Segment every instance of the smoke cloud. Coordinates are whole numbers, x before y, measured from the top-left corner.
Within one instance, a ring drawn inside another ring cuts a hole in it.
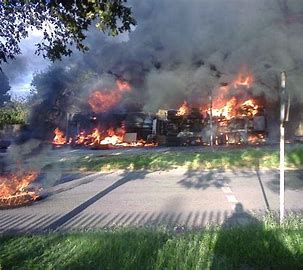
[[[303,96],[300,85],[302,85],[303,56],[302,52],[303,38],[303,7],[300,0],[259,0],[255,1],[245,0],[241,1],[235,0],[226,1],[198,0],[189,1],[179,0],[173,2],[160,0],[148,1],[132,0],[128,4],[133,7],[134,15],[138,23],[131,33],[115,38],[109,38],[94,29],[87,32],[87,41],[90,51],[85,54],[77,53],[61,62],[53,64],[50,70],[40,75],[40,82],[44,81],[47,87],[35,86],[40,94],[53,106],[53,101],[65,97],[71,99],[70,95],[61,95],[68,89],[74,93],[73,102],[64,109],[76,111],[84,108],[89,93],[95,86],[104,84],[109,76],[111,80],[120,79],[128,81],[132,86],[132,92],[127,94],[120,108],[130,108],[129,103],[135,103],[135,107],[154,112],[161,108],[176,108],[186,99],[191,105],[205,104],[209,91],[216,93],[222,84],[228,84],[243,70],[253,74],[254,78],[253,92],[254,96],[264,96],[270,105],[279,100],[279,73],[284,70],[288,73],[288,85],[294,102],[301,103]],[[65,81],[62,86],[58,87],[57,81]],[[62,70],[54,76],[54,70]]]

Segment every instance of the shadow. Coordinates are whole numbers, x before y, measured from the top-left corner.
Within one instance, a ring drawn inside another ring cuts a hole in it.
[[[214,246],[212,263],[210,269],[294,269],[299,269],[298,261],[294,260],[294,256],[281,241],[284,237],[279,233],[284,231],[277,228],[268,228],[260,221],[248,213],[244,211],[242,204],[238,203],[236,206],[235,211],[223,224],[218,233]]]
[[[48,225],[45,229],[46,230],[55,230],[86,209],[91,205],[93,204],[109,193],[121,186],[130,181],[141,179],[144,179],[145,177],[149,172],[147,171],[136,171],[138,172],[130,173],[124,173],[122,178],[117,181],[107,188],[101,191],[92,197],[75,208],[54,222]]]
[[[259,161],[257,163],[256,169],[256,173],[260,186],[264,200],[266,206],[266,210],[268,211],[270,210],[270,206],[268,201],[264,187],[260,174],[260,170]]]
[[[285,190],[303,190],[303,170],[286,170],[285,173]],[[267,187],[271,189],[274,193],[279,193],[280,177],[279,171],[274,171],[273,174],[272,179],[267,183]]]
[[[200,230],[210,225],[220,225],[225,222],[232,213],[229,211],[189,211],[191,212],[174,210],[173,211],[167,210],[156,212],[133,211],[125,212],[122,210],[115,213],[108,212],[98,213],[92,213],[82,212],[67,219],[66,215],[61,216],[52,214],[38,215],[11,215],[0,222],[0,235],[15,234],[30,234],[43,233],[47,232],[45,228],[53,227],[58,224],[59,220],[61,225],[56,228],[57,232],[93,231],[101,229],[109,230],[115,228],[151,228],[156,229],[160,227],[174,232],[176,227],[182,227],[182,231],[193,230]]]
[[[226,171],[222,169],[218,170],[205,171],[193,170],[187,170],[185,174],[184,173],[184,178],[177,182],[181,185],[188,189],[192,188],[199,189],[206,189],[210,187],[212,187],[221,188],[223,184],[228,184],[231,180],[225,175],[227,174],[221,174],[225,172]]]
[[[56,194],[70,190],[82,185],[87,184],[96,180],[96,177],[106,176],[112,173],[102,173],[99,172],[95,173],[83,174],[82,177],[78,178],[71,178],[74,176],[70,175],[69,177],[71,177],[70,183],[67,185],[60,185],[61,183],[59,184],[46,189],[48,194],[49,195]]]

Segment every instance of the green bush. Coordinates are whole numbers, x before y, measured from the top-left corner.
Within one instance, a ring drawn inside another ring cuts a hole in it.
[[[4,125],[19,124],[25,124],[27,120],[29,113],[29,111],[24,104],[20,103],[13,103],[8,106],[0,108],[0,127],[3,127]]]

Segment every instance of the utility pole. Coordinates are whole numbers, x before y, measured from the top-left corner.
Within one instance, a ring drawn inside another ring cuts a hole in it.
[[[281,85],[280,106],[280,223],[282,223],[284,219],[285,207],[285,122],[288,121],[290,104],[290,99],[289,95],[286,90],[286,80],[287,76],[285,71],[284,71],[282,72],[281,73]]]

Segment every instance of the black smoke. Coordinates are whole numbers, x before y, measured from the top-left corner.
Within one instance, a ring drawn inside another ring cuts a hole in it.
[[[194,1],[144,1],[134,0],[129,3],[133,7],[134,15],[138,23],[131,33],[115,38],[110,38],[91,28],[87,33],[87,45],[91,48],[87,54],[74,53],[72,57],[55,64],[47,71],[35,77],[34,84],[42,102],[35,109],[33,118],[36,122],[45,119],[54,125],[64,125],[64,113],[87,109],[87,97],[96,85],[108,85],[117,79],[127,80],[132,86],[132,92],[124,97],[123,101],[118,105],[120,110],[133,108],[154,112],[161,108],[174,108],[180,105],[185,99],[191,104],[206,102],[208,93],[218,91],[220,85],[230,83],[241,70],[245,69],[254,75],[253,95],[257,97],[265,97],[268,105],[273,107],[273,118],[277,117],[275,109],[279,101],[279,74],[284,69],[288,74],[288,84],[293,100],[297,105],[302,103],[303,94],[301,90],[303,63],[302,47],[303,43],[303,7],[300,0],[293,1],[264,0],[252,1],[248,0],[214,1],[210,0]],[[60,103],[59,109],[57,109],[56,101]]]

